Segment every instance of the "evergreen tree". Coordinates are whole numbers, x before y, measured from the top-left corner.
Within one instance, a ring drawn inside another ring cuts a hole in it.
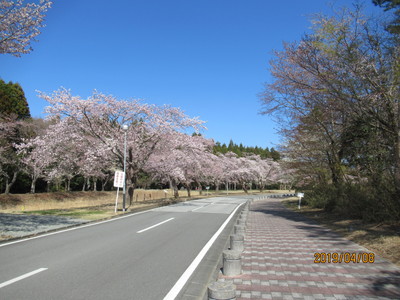
[[[271,148],[270,153],[270,157],[274,160],[276,161],[280,159],[280,153],[273,148]]]
[[[0,79],[0,116],[5,116],[16,115],[18,119],[25,119],[30,117],[30,112],[28,104],[23,90],[21,86],[17,83],[11,83],[13,82],[6,83]]]
[[[263,159],[267,158],[271,158],[276,161],[281,159],[280,158],[280,153],[273,148],[271,148],[271,151],[267,146],[264,150],[262,147],[255,146],[257,147],[245,146],[241,143],[239,145],[230,140],[230,141],[227,147],[226,144],[221,144],[220,142],[216,142],[216,143],[213,150],[214,154],[219,153],[220,153],[224,154],[228,152],[232,152],[236,154],[240,157],[242,157],[248,154],[254,154],[258,155]]]

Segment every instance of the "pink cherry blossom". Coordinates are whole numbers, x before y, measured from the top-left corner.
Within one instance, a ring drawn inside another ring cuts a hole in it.
[[[30,42],[36,38],[40,33],[39,28],[44,26],[43,24],[45,13],[52,5],[52,1],[46,0],[41,0],[40,4],[30,3],[24,5],[22,0],[15,1],[5,0],[0,0],[0,53],[7,53],[18,57],[24,54],[31,52]]]

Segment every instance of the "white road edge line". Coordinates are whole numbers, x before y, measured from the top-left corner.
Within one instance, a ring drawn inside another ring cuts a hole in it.
[[[53,235],[71,231],[85,228],[110,222],[111,222],[141,214],[153,211],[153,210],[154,209],[135,213],[118,217],[103,221],[88,224],[74,227],[62,230],[36,236],[27,238],[24,238],[20,240],[13,241],[8,243],[0,244],[0,248],[6,246],[23,242],[35,239],[37,239]]]
[[[36,270],[25,274],[0,284],[0,289],[4,287],[26,278],[34,275],[43,271],[47,270],[49,268],[41,268]]]
[[[245,204],[242,203],[236,207],[236,208],[230,215],[217,231],[207,243],[199,253],[193,261],[181,276],[169,292],[163,299],[166,300],[172,300],[176,298],[176,297],[184,286],[204,257],[215,241],[234,215],[241,205]]]
[[[142,230],[136,232],[138,233],[142,233],[146,231],[161,225],[174,219],[175,218],[171,218],[166,220],[151,226]]]

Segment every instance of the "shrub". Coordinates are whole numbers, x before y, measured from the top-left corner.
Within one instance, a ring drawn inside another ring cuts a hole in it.
[[[308,205],[317,208],[321,208],[329,212],[333,211],[348,217],[362,219],[366,221],[372,221],[379,222],[381,221],[400,220],[400,208],[395,196],[394,192],[389,189],[378,189],[370,184],[350,184],[346,183],[338,186],[330,185],[320,185],[316,186],[310,191],[306,193],[305,199]]]

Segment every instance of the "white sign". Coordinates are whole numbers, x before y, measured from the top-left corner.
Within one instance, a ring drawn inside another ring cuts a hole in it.
[[[116,171],[114,177],[114,187],[123,188],[124,184],[125,177],[125,173],[121,171]]]

